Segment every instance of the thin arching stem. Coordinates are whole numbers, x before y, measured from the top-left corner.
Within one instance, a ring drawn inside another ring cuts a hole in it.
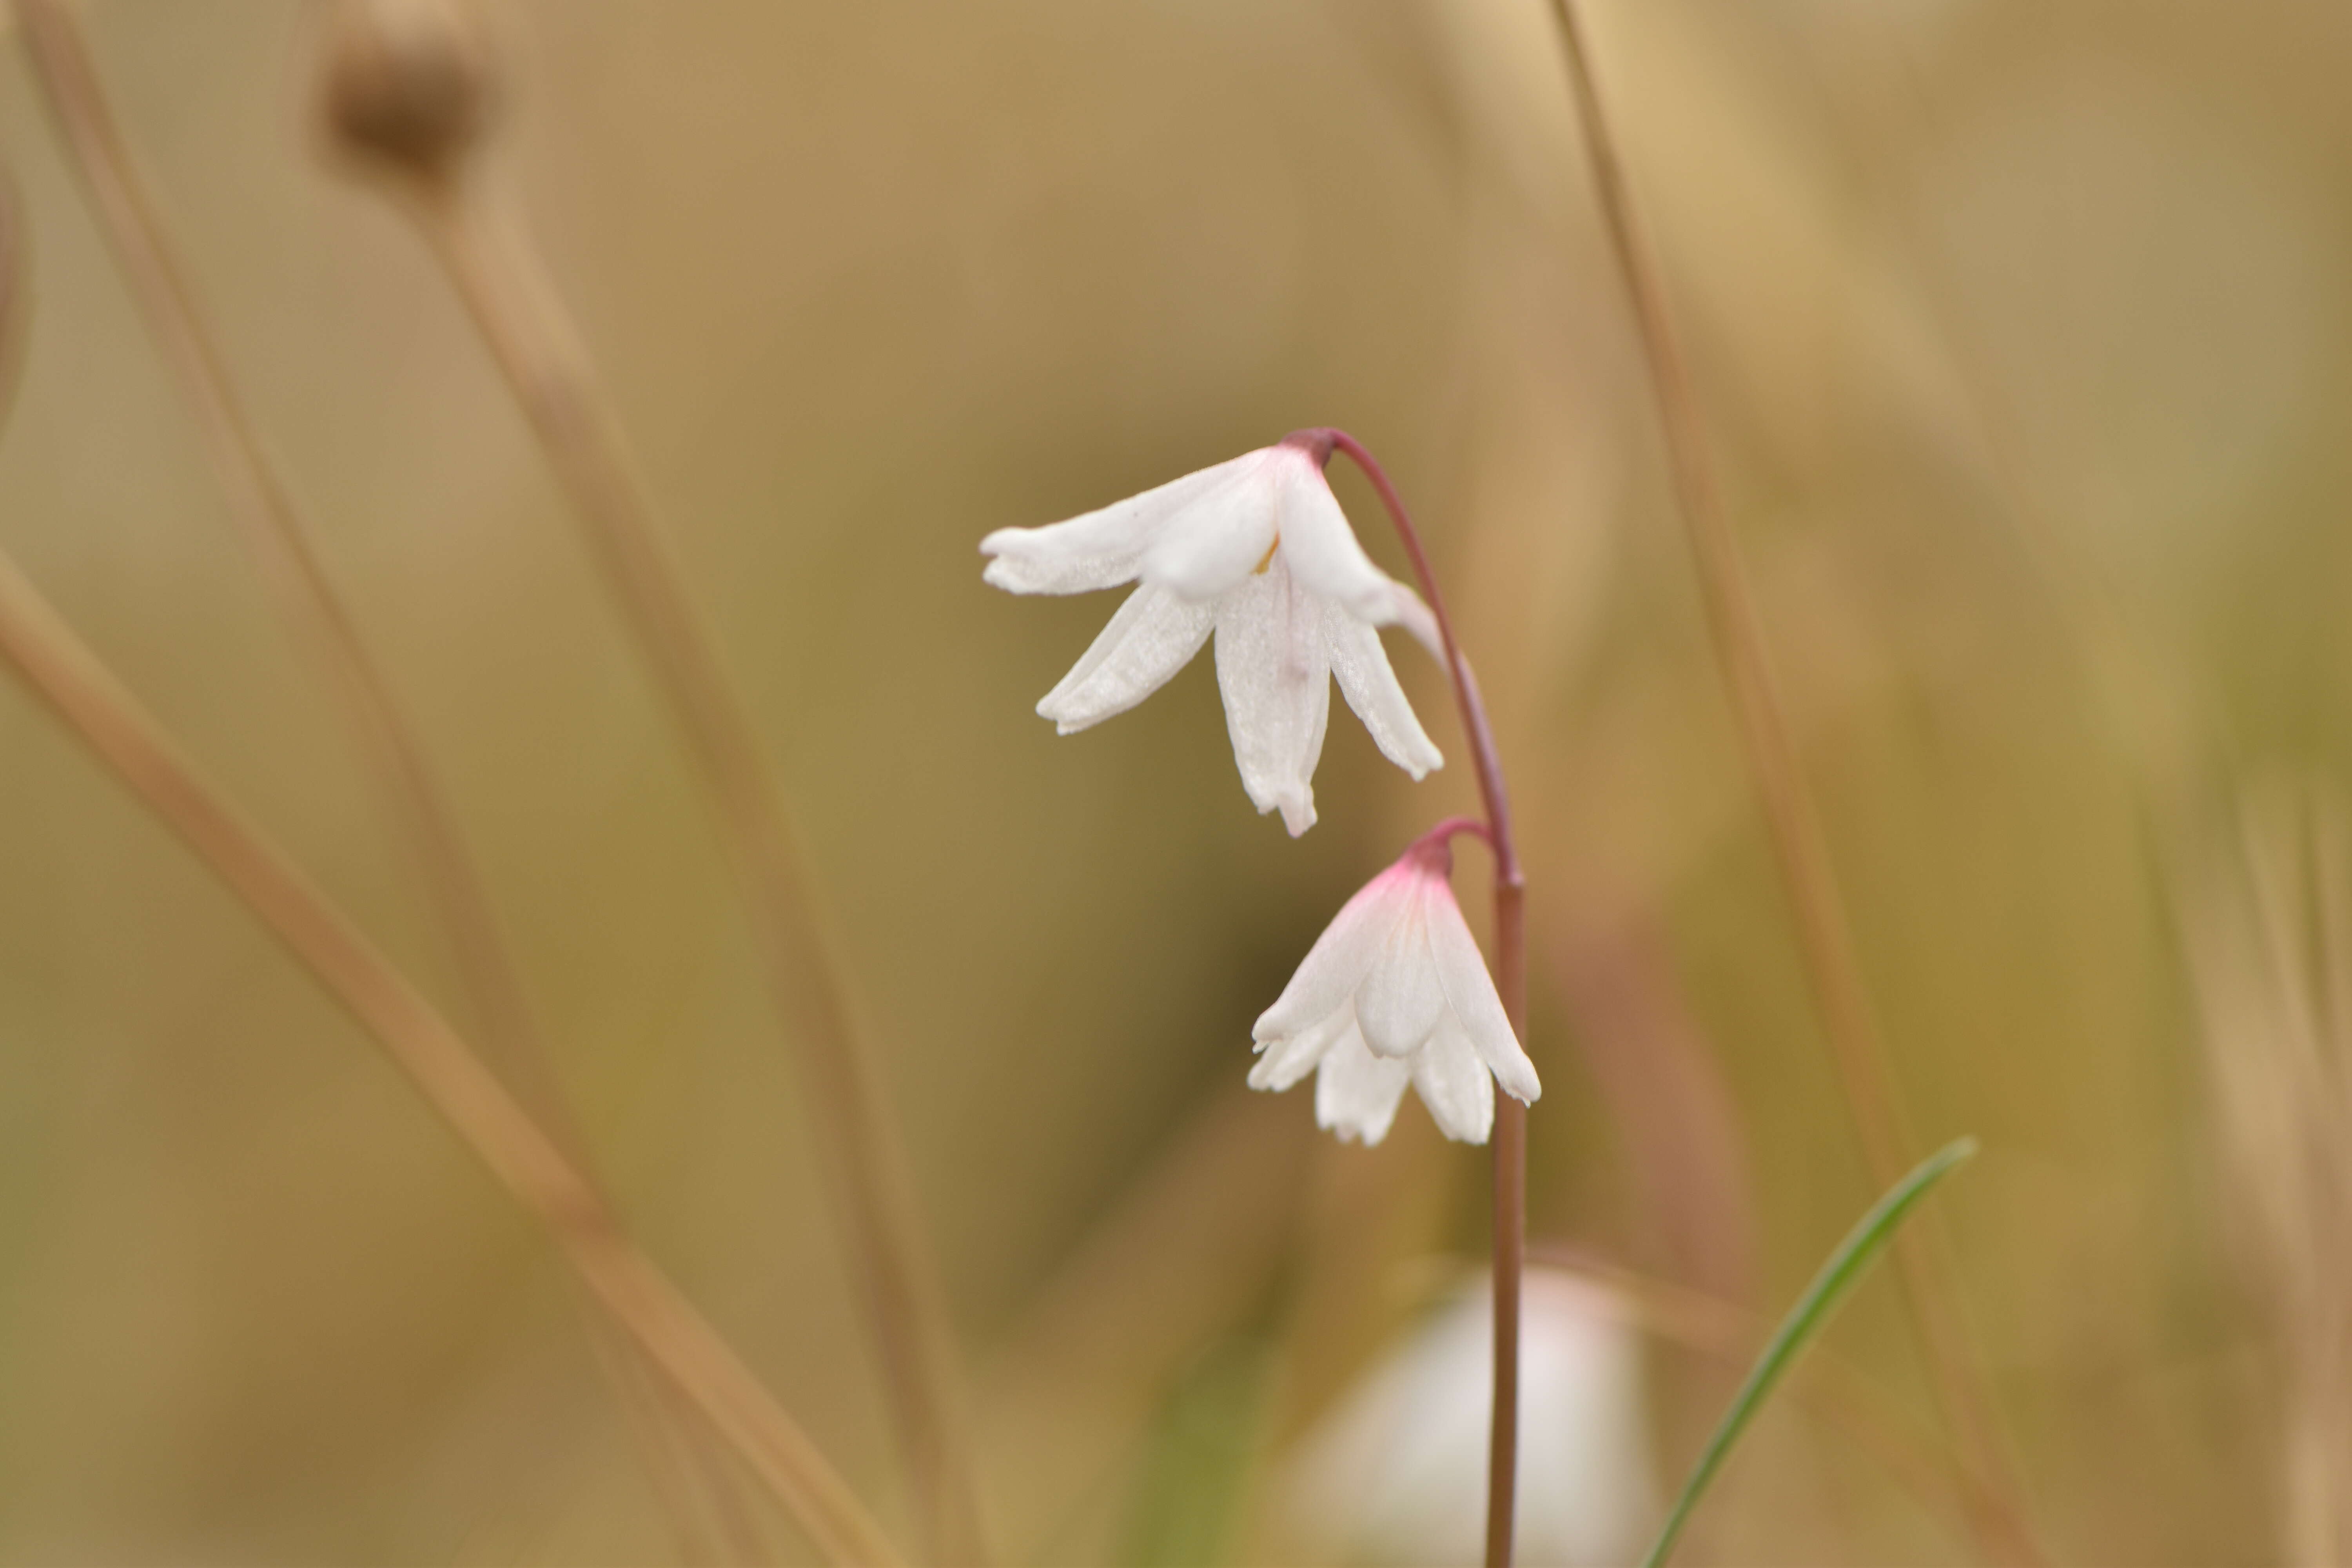
[[[1524,1045],[1527,1035],[1527,984],[1523,872],[1516,850],[1511,813],[1500,758],[1475,677],[1458,643],[1441,589],[1408,510],[1381,466],[1360,443],[1342,430],[1318,427],[1285,438],[1327,461],[1334,449],[1347,455],[1372,483],[1399,535],[1435,624],[1472,758],[1486,819],[1483,836],[1494,856],[1494,942],[1496,986],[1514,1033]],[[1520,1307],[1525,1249],[1527,1107],[1509,1094],[1497,1095],[1492,1140],[1494,1366],[1485,1561],[1489,1568],[1507,1568],[1512,1559],[1518,1434]]]
[[[185,397],[236,521],[291,636],[337,698],[394,830],[410,857],[447,940],[466,1000],[496,1066],[541,1123],[592,1180],[596,1175],[478,864],[422,743],[326,568],[315,535],[259,439],[106,95],[72,8],[58,0],[21,0],[16,8],[24,50],[95,216],[163,359]],[[664,1405],[667,1390],[622,1345],[597,1346],[620,1405],[642,1447],[648,1475],[691,1561],[708,1558],[681,1460],[699,1471],[702,1483],[724,1498],[734,1479],[698,1446],[703,1435],[670,1428],[679,1413]],[[735,1531],[730,1543],[739,1557],[758,1553],[757,1537]],[[588,1311],[591,1333],[610,1334],[599,1312]]]
[[[1695,387],[1675,327],[1663,277],[1640,222],[1574,0],[1552,0],[1599,204],[1641,338],[1670,458],[1674,493],[1697,571],[1714,647],[1791,908],[1798,942],[1857,1136],[1875,1185],[1891,1187],[1913,1163],[1914,1153],[1822,826],[1774,681],[1761,619],[1717,485]],[[1957,1312],[1957,1281],[1932,1225],[1898,1234],[1894,1246],[1905,1292],[1946,1423],[1960,1450],[2012,1500],[2001,1516],[1979,1516],[1979,1540],[1988,1551],[2011,1561],[2039,1562],[2039,1545],[2003,1521],[2021,1518],[1977,1356]]]

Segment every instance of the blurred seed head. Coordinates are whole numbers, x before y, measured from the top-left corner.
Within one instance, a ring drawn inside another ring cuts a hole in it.
[[[457,0],[338,0],[329,18],[322,67],[322,112],[334,144],[368,163],[431,182],[445,179],[477,143],[495,113],[498,88],[489,51],[472,18]]]

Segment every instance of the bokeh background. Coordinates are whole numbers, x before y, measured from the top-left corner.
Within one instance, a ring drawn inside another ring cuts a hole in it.
[[[1380,1150],[1318,1136],[1306,1095],[1242,1090],[1249,1028],[1335,907],[1472,782],[1435,670],[1395,650],[1453,767],[1421,786],[1337,716],[1318,782],[1322,822],[1296,843],[1249,808],[1204,659],[1135,713],[1057,740],[1033,705],[1116,601],[1019,600],[985,589],[974,549],[991,529],[1054,521],[1314,424],[1349,427],[1381,455],[1419,513],[1495,706],[1533,888],[1534,1229],[1570,1345],[1542,1405],[1576,1440],[1530,1462],[1530,1558],[1636,1549],[1752,1344],[1871,1196],[1790,934],[1666,483],[1645,369],[1600,226],[1547,8],[1537,0],[993,0],[982,5],[484,0],[508,86],[492,173],[539,235],[782,779],[881,1053],[953,1309],[988,1476],[991,1531],[1008,1561],[1356,1561],[1475,1550],[1454,1466],[1398,1462],[1364,1502],[1428,1490],[1433,1535],[1351,1531],[1318,1508],[1318,1456],[1381,1447],[1347,1422],[1431,1429],[1459,1378],[1364,1390],[1419,1353],[1485,1255],[1483,1153],[1443,1144],[1416,1103]],[[2313,1390],[2342,1372],[2351,1094],[2336,836],[2352,763],[2352,12],[2296,0],[2219,7],[2147,0],[1591,0],[1599,65],[1697,370],[1738,529],[1916,1137],[1979,1135],[1986,1152],[1937,1197],[2027,1506],[2053,1560],[2137,1564],[2339,1561],[2352,1419]],[[677,1546],[558,1265],[410,1087],[172,838],[14,684],[0,689],[0,1559],[18,1563],[641,1563]],[[819,1200],[806,1105],[765,1005],[723,859],[663,715],[526,426],[412,227],[336,176],[310,122],[316,18],[290,4],[86,0],[79,16],[230,365],[488,868],[586,1134],[636,1232],[902,1536],[909,1506],[841,1254]],[[204,765],[463,1021],[446,952],[331,703],[241,543],[13,40],[0,67],[0,149],[24,191],[33,301],[21,389],[0,443],[0,540]],[[1935,1500],[1941,1443],[1897,1291],[1874,1280],[1752,1436],[1687,1549],[1694,1562],[1976,1561]],[[1401,571],[1367,489],[1338,480],[1370,549]],[[761,1504],[753,1528],[779,1561],[810,1550]]]

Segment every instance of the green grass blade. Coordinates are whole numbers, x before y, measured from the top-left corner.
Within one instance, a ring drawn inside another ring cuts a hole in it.
[[[1827,1321],[1838,1304],[1884,1249],[1910,1211],[1943,1176],[1978,1152],[1976,1140],[1963,1137],[1934,1153],[1884,1195],[1846,1236],[1781,1323],[1742,1385],[1681,1490],[1655,1542],[1643,1561],[1643,1568],[1661,1568],[1696,1504],[1758,1410]]]

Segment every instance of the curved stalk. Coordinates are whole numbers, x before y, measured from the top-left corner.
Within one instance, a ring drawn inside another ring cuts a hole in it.
[[[1523,872],[1517,854],[1509,802],[1496,745],[1476,679],[1455,636],[1441,589],[1402,498],[1370,452],[1345,431],[1327,427],[1300,431],[1286,438],[1327,462],[1333,450],[1345,453],[1370,481],[1395,527],[1435,623],[1459,715],[1470,747],[1486,824],[1480,834],[1494,855],[1494,944],[1496,987],[1515,1034],[1524,1046],[1527,1034],[1527,981]],[[1486,1568],[1508,1568],[1513,1554],[1518,1427],[1520,1312],[1525,1243],[1527,1107],[1509,1094],[1497,1094],[1492,1139],[1493,1376],[1485,1555]]]

